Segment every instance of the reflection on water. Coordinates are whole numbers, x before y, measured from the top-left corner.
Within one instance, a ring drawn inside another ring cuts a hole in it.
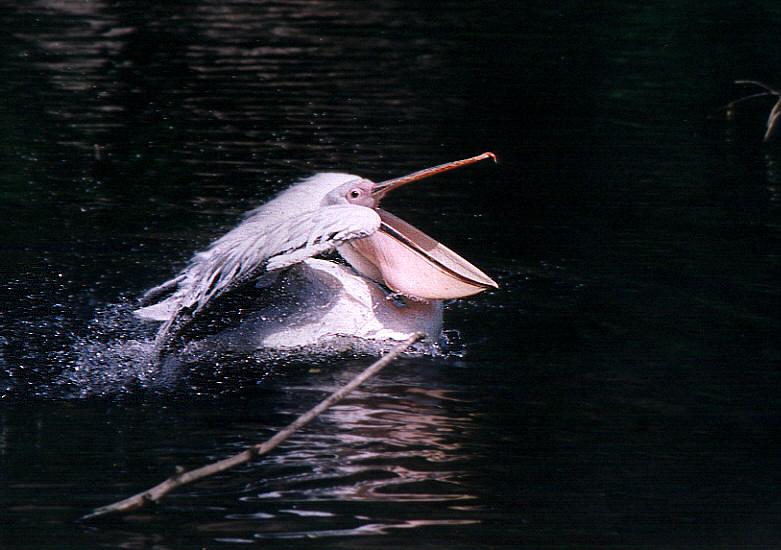
[[[47,89],[46,114],[58,120],[57,144],[81,149],[90,156],[98,145],[107,159],[159,158],[163,151],[173,167],[178,162],[195,166],[187,173],[200,178],[221,177],[226,170],[267,175],[271,168],[292,163],[301,171],[315,162],[322,167],[350,165],[350,155],[360,152],[362,161],[390,154],[399,139],[388,135],[384,125],[410,126],[404,149],[409,163],[409,137],[421,145],[433,142],[425,121],[433,114],[412,99],[433,80],[450,44],[431,40],[423,30],[433,25],[464,25],[457,12],[424,22],[413,12],[396,8],[393,1],[376,6],[350,5],[348,19],[340,2],[297,2],[256,4],[199,2],[195,6],[179,5],[137,8],[101,2],[38,2],[27,9],[29,17],[38,17],[36,27],[15,32],[23,62],[37,68],[31,77]],[[374,27],[392,11],[395,26],[408,32],[418,53],[413,59]],[[409,78],[409,63],[426,69]],[[142,133],[127,134],[129,124]]]
[[[411,529],[424,527],[441,526],[474,525],[480,522],[473,520],[412,520],[403,522],[387,524],[367,524],[351,529],[341,529],[322,531],[289,532],[274,538],[290,539],[310,537],[315,537],[317,538],[328,537],[366,535],[386,535],[396,529]],[[262,534],[258,534],[255,538],[267,538]]]
[[[397,464],[397,458],[406,463],[437,464],[459,460],[460,444],[447,437],[458,429],[460,437],[468,436],[469,419],[456,419],[426,413],[414,407],[415,402],[396,399],[392,408],[366,408],[368,404],[333,407],[325,419],[338,425],[345,433],[309,437],[302,441],[293,442],[285,456],[267,460],[267,464],[294,470],[303,465],[311,466],[325,452],[331,459],[303,475],[285,476],[286,490],[278,491],[273,482],[266,481],[258,488],[261,492],[256,498],[264,498],[270,490],[275,496],[304,497],[308,500],[326,500],[334,498],[348,500],[447,500],[471,498],[467,495],[456,494],[416,492],[415,488],[453,483],[462,472],[443,470],[419,471]],[[328,482],[332,479],[355,478],[355,483],[347,487],[341,486],[331,487]]]
[[[176,491],[165,500],[156,517],[145,510],[130,515],[118,531],[110,526],[99,529],[95,536],[110,534],[126,548],[137,548],[140,541],[150,542],[173,518],[185,530],[192,528],[223,541],[385,535],[397,529],[442,528],[480,524],[480,498],[472,469],[483,453],[474,441],[475,419],[479,405],[456,391],[422,386],[413,359],[406,359],[396,375],[375,380],[326,413],[271,454],[238,469]],[[361,361],[355,361],[355,365],[314,375],[284,375],[294,384],[286,385],[281,377],[270,394],[259,394],[249,403],[238,402],[232,413],[212,400],[218,411],[205,410],[187,421],[177,411],[191,406],[173,401],[169,406],[133,408],[74,403],[56,418],[46,410],[31,409],[33,415],[22,421],[25,411],[0,413],[0,454],[28,452],[33,448],[55,454],[65,448],[65,455],[45,467],[35,482],[23,482],[31,474],[14,471],[8,495],[41,494],[43,499],[27,506],[13,506],[9,510],[11,525],[24,525],[29,515],[50,517],[55,529],[66,529],[62,518],[74,519],[89,505],[137,491],[160,481],[175,464],[200,465],[234,453],[263,440],[356,374]],[[76,458],[91,465],[95,482],[103,488],[97,496],[65,465]],[[77,440],[65,445],[52,437],[74,422],[81,426]],[[112,465],[104,462],[108,450],[120,459]],[[61,491],[73,496],[53,499],[42,496]],[[197,437],[186,444],[177,434],[190,434]],[[55,411],[62,406],[54,403],[48,408]],[[424,377],[438,377],[433,370]],[[82,448],[74,455],[73,444]]]
[[[246,484],[240,501],[247,512],[225,516],[236,524],[201,525],[200,529],[224,534],[253,532],[254,537],[285,538],[383,534],[390,529],[420,526],[441,526],[480,523],[466,510],[450,503],[476,500],[469,483],[464,482],[469,475],[465,467],[475,458],[467,447],[474,424],[470,416],[450,416],[442,400],[451,398],[438,392],[441,398],[419,387],[415,393],[398,386],[372,387],[371,393],[358,393],[345,404],[330,409],[323,417],[318,429],[300,437],[294,437],[281,453],[262,458],[258,466],[263,478]],[[383,503],[405,504],[412,517],[401,522],[394,516],[387,516]],[[292,386],[289,390],[304,396],[312,388]],[[338,510],[327,503],[339,502]],[[467,411],[475,404],[463,403]]]

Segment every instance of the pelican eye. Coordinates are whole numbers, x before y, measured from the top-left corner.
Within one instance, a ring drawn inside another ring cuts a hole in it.
[[[349,197],[353,199],[355,199],[359,198],[361,194],[360,190],[356,189],[354,189],[349,192]]]

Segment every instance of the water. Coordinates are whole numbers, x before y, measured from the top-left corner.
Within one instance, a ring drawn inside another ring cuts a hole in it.
[[[750,77],[781,85],[781,10],[774,2],[683,4],[672,2],[532,3],[308,2],[175,1],[164,4],[40,0],[3,8],[1,48],[0,251],[0,547],[5,548],[235,548],[256,545],[284,548],[776,548],[779,544],[779,342],[779,143],[760,143],[772,99],[745,104],[727,121],[717,108],[746,92],[731,80]],[[296,179],[319,170],[342,170],[380,179],[488,150],[502,162],[472,167],[400,192],[385,205],[482,267],[502,289],[448,305],[445,322],[453,347],[447,355],[405,357],[268,457],[172,494],[161,505],[106,524],[73,524],[81,514],[155,484],[179,466],[199,466],[265,439],[371,362],[368,355],[195,354],[162,368],[139,361],[150,332],[126,315],[136,296],[181,268],[189,256],[236,223],[239,216]]]

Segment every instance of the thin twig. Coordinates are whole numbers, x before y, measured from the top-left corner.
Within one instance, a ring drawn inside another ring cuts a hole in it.
[[[720,110],[724,110],[728,111],[732,109],[736,105],[743,102],[759,97],[765,97],[775,95],[770,92],[757,92],[759,93],[752,94],[739,98],[728,103],[721,107]]]
[[[347,384],[298,418],[267,441],[249,447],[240,453],[219,461],[188,471],[178,471],[167,479],[152,488],[117,502],[97,508],[80,518],[81,521],[90,520],[111,514],[128,512],[159,501],[168,493],[181,486],[229,469],[267,453],[289,438],[293,433],[310,422],[320,414],[341,400],[365,381],[376,374],[412,345],[425,336],[420,333],[415,333],[356,376]]]
[[[778,95],[779,93],[777,90],[767,85],[762,82],[754,80],[735,80],[734,83],[737,84],[745,84],[754,85],[760,87],[764,89],[768,92],[773,95]]]

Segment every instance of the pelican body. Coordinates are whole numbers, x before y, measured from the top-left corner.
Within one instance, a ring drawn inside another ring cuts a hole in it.
[[[250,285],[272,294],[272,300],[248,314],[241,331],[230,336],[244,347],[284,348],[313,346],[335,338],[347,337],[369,340],[402,340],[415,332],[423,332],[435,340],[442,329],[442,300],[469,296],[498,286],[491,278],[451,250],[403,220],[379,208],[380,201],[389,192],[411,182],[495,156],[491,152],[426,169],[402,177],[378,183],[351,174],[321,173],[302,181],[247,214],[243,222],[194,257],[176,277],[147,292],[135,314],[145,320],[162,321],[155,343],[161,353],[168,351],[194,320],[231,291]],[[348,265],[315,257],[335,249]]]

